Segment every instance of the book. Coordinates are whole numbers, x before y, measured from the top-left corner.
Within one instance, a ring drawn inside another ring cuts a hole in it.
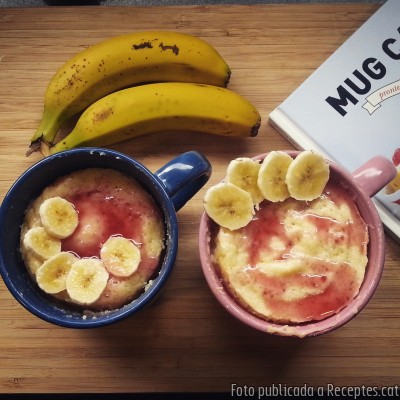
[[[393,162],[399,171],[396,180],[372,197],[385,228],[396,240],[400,241],[400,75],[400,0],[388,0],[359,28],[287,98],[269,114],[269,122],[273,126],[299,149],[319,151],[328,158],[352,172],[376,155],[384,156]]]

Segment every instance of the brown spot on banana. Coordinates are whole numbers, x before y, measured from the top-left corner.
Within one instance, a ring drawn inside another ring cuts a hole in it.
[[[109,108],[105,109],[98,113],[94,113],[93,116],[93,122],[94,124],[106,120],[109,116],[113,114],[113,110],[110,106]]]
[[[143,42],[137,45],[133,44],[132,47],[133,50],[138,50],[148,48],[153,48],[153,46],[150,41],[146,41],[148,42]]]
[[[159,45],[162,51],[172,50],[173,54],[178,55],[179,53],[179,49],[175,44],[172,46],[168,45],[164,45],[162,41]]]

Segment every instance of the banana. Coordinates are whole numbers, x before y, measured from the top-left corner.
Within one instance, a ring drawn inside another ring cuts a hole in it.
[[[41,221],[44,227],[49,234],[57,238],[62,239],[71,235],[75,230],[78,225],[79,220],[78,218],[78,214],[73,204],[69,202],[65,199],[60,197],[53,197],[45,200],[39,207],[39,213]]]
[[[297,258],[288,257],[281,259],[264,261],[257,263],[257,269],[267,275],[272,276],[278,276],[282,277],[290,275],[301,271],[305,269],[306,263],[303,258]]]
[[[105,289],[108,281],[109,275],[102,261],[97,258],[83,258],[76,261],[72,266],[66,278],[66,289],[68,294],[72,301],[82,305],[89,305],[95,302],[101,295]]]
[[[60,252],[43,263],[36,272],[36,279],[39,287],[46,293],[51,294],[60,293],[66,289],[66,279],[73,265],[79,258],[72,253],[68,252]]]
[[[290,194],[286,182],[286,176],[289,166],[293,160],[291,156],[286,153],[278,151],[272,151],[267,154],[262,163],[259,172],[257,180],[257,184],[264,198],[270,201],[275,202],[283,201],[290,197]]]
[[[204,83],[213,85],[226,87],[229,81],[231,72],[229,67],[223,58],[212,45],[194,36],[177,32],[167,31],[146,31],[122,35],[110,38],[85,49],[77,54],[61,66],[50,81],[45,93],[43,114],[41,122],[37,130],[31,139],[31,144],[28,154],[40,149],[42,142],[53,143],[59,129],[64,122],[72,116],[80,112],[97,100],[111,93],[126,87],[145,83],[171,81]]]
[[[251,195],[254,205],[256,206],[263,200],[263,196],[257,184],[258,176],[260,168],[260,163],[252,158],[243,157],[232,160],[229,164],[227,168],[226,177],[226,181],[235,185],[246,191]]]
[[[128,277],[134,273],[137,269],[141,260],[141,254],[139,248],[135,245],[133,241],[121,236],[112,236],[104,243],[100,251],[100,257],[109,273],[118,277]]]
[[[50,148],[50,154],[81,146],[104,146],[147,134],[159,132],[178,131],[188,132],[195,131],[218,135],[242,137],[256,136],[260,125],[261,117],[256,108],[246,99],[240,95],[227,89],[211,85],[175,82],[166,82],[143,85],[115,92],[99,100],[86,109],[77,122],[76,126],[69,135]]]
[[[261,163],[254,159],[243,157],[232,160],[228,166],[225,180],[211,187],[207,190],[203,199],[204,210],[210,218],[219,225],[232,231],[246,226],[252,219],[258,206],[264,199],[274,202],[280,202],[292,197],[297,200],[314,200],[321,195],[329,179],[330,172],[328,163],[322,155],[309,151],[302,151],[294,160],[289,154],[279,151],[270,151]]]
[[[235,230],[245,226],[250,222],[255,212],[252,198],[250,194],[244,190],[230,183],[222,182],[210,187],[206,192],[204,198],[204,208],[209,217],[221,226],[231,230]]]
[[[37,226],[32,228],[28,230],[24,236],[23,240],[23,244],[26,249],[31,251],[35,256],[43,260],[48,259],[62,251],[61,250],[61,242],[59,239],[52,236],[47,232],[45,228],[41,226]]]
[[[311,151],[303,151],[292,161],[288,168],[286,176],[286,182],[290,195],[297,200],[305,200],[310,201],[315,199],[321,195],[329,179],[330,172],[328,163],[322,155]]]
[[[38,257],[31,251],[25,248],[25,251],[22,251],[22,257],[26,266],[27,266],[29,271],[32,275],[36,275],[37,270],[43,265],[44,261],[43,259]]]

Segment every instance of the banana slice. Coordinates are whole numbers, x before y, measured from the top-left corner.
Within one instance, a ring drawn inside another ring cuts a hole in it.
[[[109,275],[102,261],[97,258],[81,258],[72,265],[66,280],[66,290],[72,301],[82,305],[90,305],[99,299],[106,287]]]
[[[139,248],[130,240],[121,236],[112,236],[104,243],[100,251],[100,257],[109,273],[119,277],[127,277],[133,274],[137,269],[141,260],[141,254]]]
[[[32,228],[25,233],[23,240],[23,244],[27,250],[31,251],[35,256],[43,260],[48,259],[57,254],[61,252],[61,241],[54,237],[49,234],[44,227],[39,226]]]
[[[22,252],[22,256],[25,264],[32,275],[36,275],[36,271],[43,265],[44,261],[44,260],[38,257],[31,251],[26,249],[26,250]]]
[[[285,258],[287,259],[272,260],[258,263],[257,266],[258,270],[270,276],[275,276],[282,277],[297,273],[305,269],[306,265],[307,265],[304,259],[298,258],[300,259],[292,258]]]
[[[221,226],[231,230],[235,230],[245,226],[250,222],[254,214],[254,208],[253,201],[250,194],[232,183],[223,182],[209,188],[206,192],[204,198],[204,208],[209,217]]]
[[[46,293],[51,294],[59,293],[66,289],[66,280],[69,273],[74,262],[78,261],[78,257],[69,252],[60,252],[43,263],[36,272],[36,279],[39,287]]]
[[[73,204],[66,200],[60,197],[53,197],[48,199],[47,199],[40,205],[39,212],[42,224],[51,235],[57,238],[62,239],[71,235],[75,230],[78,225],[78,214]]]
[[[278,151],[271,151],[264,159],[260,167],[257,182],[257,184],[264,198],[270,201],[275,202],[283,201],[290,197],[287,185],[285,181],[287,172],[288,169],[293,160],[291,156],[286,153]]]
[[[226,174],[226,181],[235,185],[249,193],[251,195],[254,205],[258,205],[263,199],[262,193],[261,193],[257,183],[258,174],[260,169],[260,163],[254,159],[250,158],[242,157],[244,158],[238,158],[231,161],[228,166]]]
[[[303,151],[293,160],[288,169],[286,176],[286,182],[290,195],[297,200],[313,200],[319,197],[322,193],[329,179],[330,172],[328,163],[322,155],[309,151]]]

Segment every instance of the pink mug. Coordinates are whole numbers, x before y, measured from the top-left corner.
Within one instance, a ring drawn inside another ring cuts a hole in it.
[[[211,220],[205,212],[202,214],[199,230],[199,250],[202,269],[207,282],[215,297],[226,310],[240,321],[249,326],[263,332],[283,336],[301,337],[316,336],[330,332],[344,325],[356,316],[367,304],[373,295],[379,283],[383,271],[385,256],[385,241],[384,230],[379,215],[371,198],[395,177],[396,170],[392,162],[383,157],[379,156],[370,160],[351,174],[343,168],[329,160],[330,168],[330,179],[338,180],[347,186],[348,190],[352,193],[355,203],[361,216],[367,225],[369,233],[369,241],[367,253],[368,261],[363,282],[357,296],[344,308],[337,313],[321,320],[307,322],[299,324],[281,324],[263,319],[251,313],[244,308],[229,294],[213,264],[210,249],[211,238],[210,229]],[[287,151],[293,158],[300,152],[295,151]],[[253,157],[258,160],[263,160],[266,154]]]

